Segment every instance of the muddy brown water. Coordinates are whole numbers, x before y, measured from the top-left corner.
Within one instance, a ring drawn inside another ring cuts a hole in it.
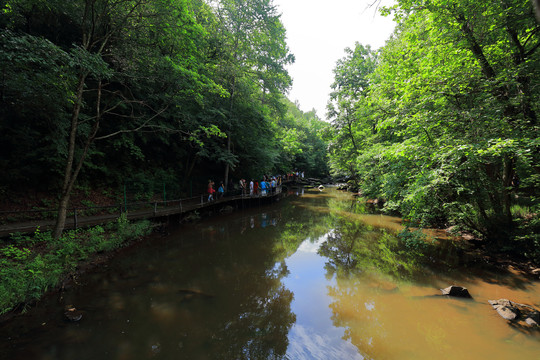
[[[400,244],[392,234],[401,228],[400,219],[374,214],[346,194],[327,188],[323,190],[295,191],[278,203],[244,210],[171,229],[168,236],[149,242],[144,242],[124,251],[105,266],[79,279],[80,284],[42,301],[27,313],[0,325],[0,359],[118,359],[489,359],[540,359],[540,334],[536,331],[529,332],[509,326],[492,308],[486,300],[506,298],[540,308],[540,283],[528,280],[517,273],[496,271],[472,256],[467,256],[449,239],[436,240],[437,245],[416,253],[418,243]],[[436,296],[442,288],[453,284],[467,287],[475,299],[463,300]],[[84,315],[79,322],[68,322],[63,315],[66,305],[75,306]]]

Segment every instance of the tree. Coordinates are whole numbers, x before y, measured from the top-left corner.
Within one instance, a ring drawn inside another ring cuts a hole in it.
[[[188,1],[172,1],[86,0],[67,3],[61,2],[50,2],[45,5],[40,2],[16,0],[6,2],[6,10],[12,19],[9,26],[39,33],[43,28],[33,20],[44,18],[51,21],[47,35],[55,39],[65,47],[65,61],[61,66],[64,78],[71,79],[69,93],[69,124],[65,142],[66,148],[62,187],[54,236],[59,238],[64,227],[70,196],[74,185],[96,141],[142,130],[180,132],[188,136],[193,136],[192,129],[183,126],[181,116],[170,113],[164,118],[165,111],[175,105],[174,100],[181,96],[186,104],[192,99],[199,103],[202,91],[223,92],[200,69],[197,57],[201,56],[195,39],[203,30],[195,23]],[[166,85],[160,96],[143,98],[144,93],[157,84]],[[64,34],[65,27],[61,25],[60,18],[69,23],[73,34],[79,34],[79,38]],[[214,127],[196,128],[207,133],[217,133]],[[143,82],[139,77],[145,66],[149,69]],[[151,44],[157,46],[158,51],[146,51],[145,47]],[[132,56],[137,53],[141,58]],[[165,120],[158,122],[158,118]]]
[[[333,153],[340,152],[334,159],[340,159],[336,166],[345,168],[354,173],[352,165],[361,149],[363,137],[367,136],[358,127],[367,127],[368,134],[371,130],[368,126],[372,118],[367,110],[368,107],[366,101],[370,91],[370,75],[375,69],[377,62],[378,54],[369,47],[356,43],[354,49],[345,48],[346,56],[338,61],[334,70],[334,82],[331,86],[332,90],[327,107],[328,111],[328,118],[332,120],[332,125],[339,137],[331,142],[329,150]]]
[[[223,86],[230,93],[226,103],[216,105],[224,115],[222,129],[227,133],[226,148],[220,159],[225,164],[224,179],[227,184],[230,170],[240,162],[233,150],[233,139],[238,142],[237,146],[241,147],[242,140],[252,139],[250,132],[258,128],[264,129],[267,125],[267,108],[276,94],[284,91],[290,86],[291,80],[284,67],[295,59],[290,53],[285,41],[285,30],[276,9],[271,0],[252,0],[248,1],[230,0],[214,1],[217,15],[220,20],[220,38],[223,60],[219,66]],[[243,154],[257,152],[257,145],[244,148]]]
[[[533,17],[529,1],[504,1],[497,3],[460,0],[456,1],[400,1],[393,9],[398,25],[396,32],[381,51],[376,68],[368,78],[370,82],[369,93],[363,102],[357,102],[350,128],[336,129],[334,139],[363,138],[363,146],[356,146],[358,156],[333,153],[333,163],[342,169],[357,175],[365,195],[385,197],[387,210],[397,210],[409,219],[425,225],[455,223],[500,243],[509,238],[515,223],[511,209],[516,200],[516,177],[533,185],[536,171],[534,164],[538,156],[538,90],[531,85],[538,81],[538,24]],[[346,119],[347,111],[341,110],[336,115]],[[530,196],[529,188],[523,195]],[[346,79],[355,77],[346,74]]]

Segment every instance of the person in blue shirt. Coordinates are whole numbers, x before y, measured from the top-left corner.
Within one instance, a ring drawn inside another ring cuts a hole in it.
[[[224,186],[223,182],[221,182],[219,187],[218,190],[218,199],[222,198],[224,194]]]

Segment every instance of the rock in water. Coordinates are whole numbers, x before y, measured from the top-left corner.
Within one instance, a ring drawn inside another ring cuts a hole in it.
[[[68,320],[74,322],[80,321],[81,320],[83,315],[82,311],[77,310],[76,308],[70,305],[69,305],[65,307],[65,311],[64,314],[67,319]]]
[[[535,311],[529,315],[525,320],[526,324],[530,326],[540,326],[540,312],[536,311]]]
[[[232,206],[228,205],[226,206],[225,206],[219,210],[222,213],[229,213],[233,212],[234,208]]]
[[[466,288],[460,286],[456,286],[452,285],[452,286],[442,289],[440,289],[443,295],[455,297],[466,298],[472,298],[472,297]]]
[[[513,302],[507,299],[501,299],[497,300],[490,300],[488,301],[497,312],[502,317],[506,320],[510,320],[511,321],[516,319],[519,315],[519,309],[515,306]]]
[[[516,303],[507,299],[500,299],[498,300],[490,300],[488,301],[499,314],[500,316],[516,325],[523,327],[538,327],[540,323],[540,311],[529,305]]]

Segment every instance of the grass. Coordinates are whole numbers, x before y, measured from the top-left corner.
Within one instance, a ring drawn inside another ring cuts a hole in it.
[[[525,218],[531,215],[533,212],[530,206],[524,205],[515,204],[511,206],[511,211],[513,218]]]
[[[130,223],[124,214],[115,222],[104,227],[98,226],[83,230],[66,231],[60,239],[54,240],[50,232],[41,232],[39,228],[30,236],[15,234],[0,247],[0,316],[19,307],[25,309],[27,304],[39,299],[49,290],[59,285],[62,280],[77,270],[80,264],[98,253],[108,252],[124,245],[127,241],[139,238],[150,233],[152,226],[149,221]]]

